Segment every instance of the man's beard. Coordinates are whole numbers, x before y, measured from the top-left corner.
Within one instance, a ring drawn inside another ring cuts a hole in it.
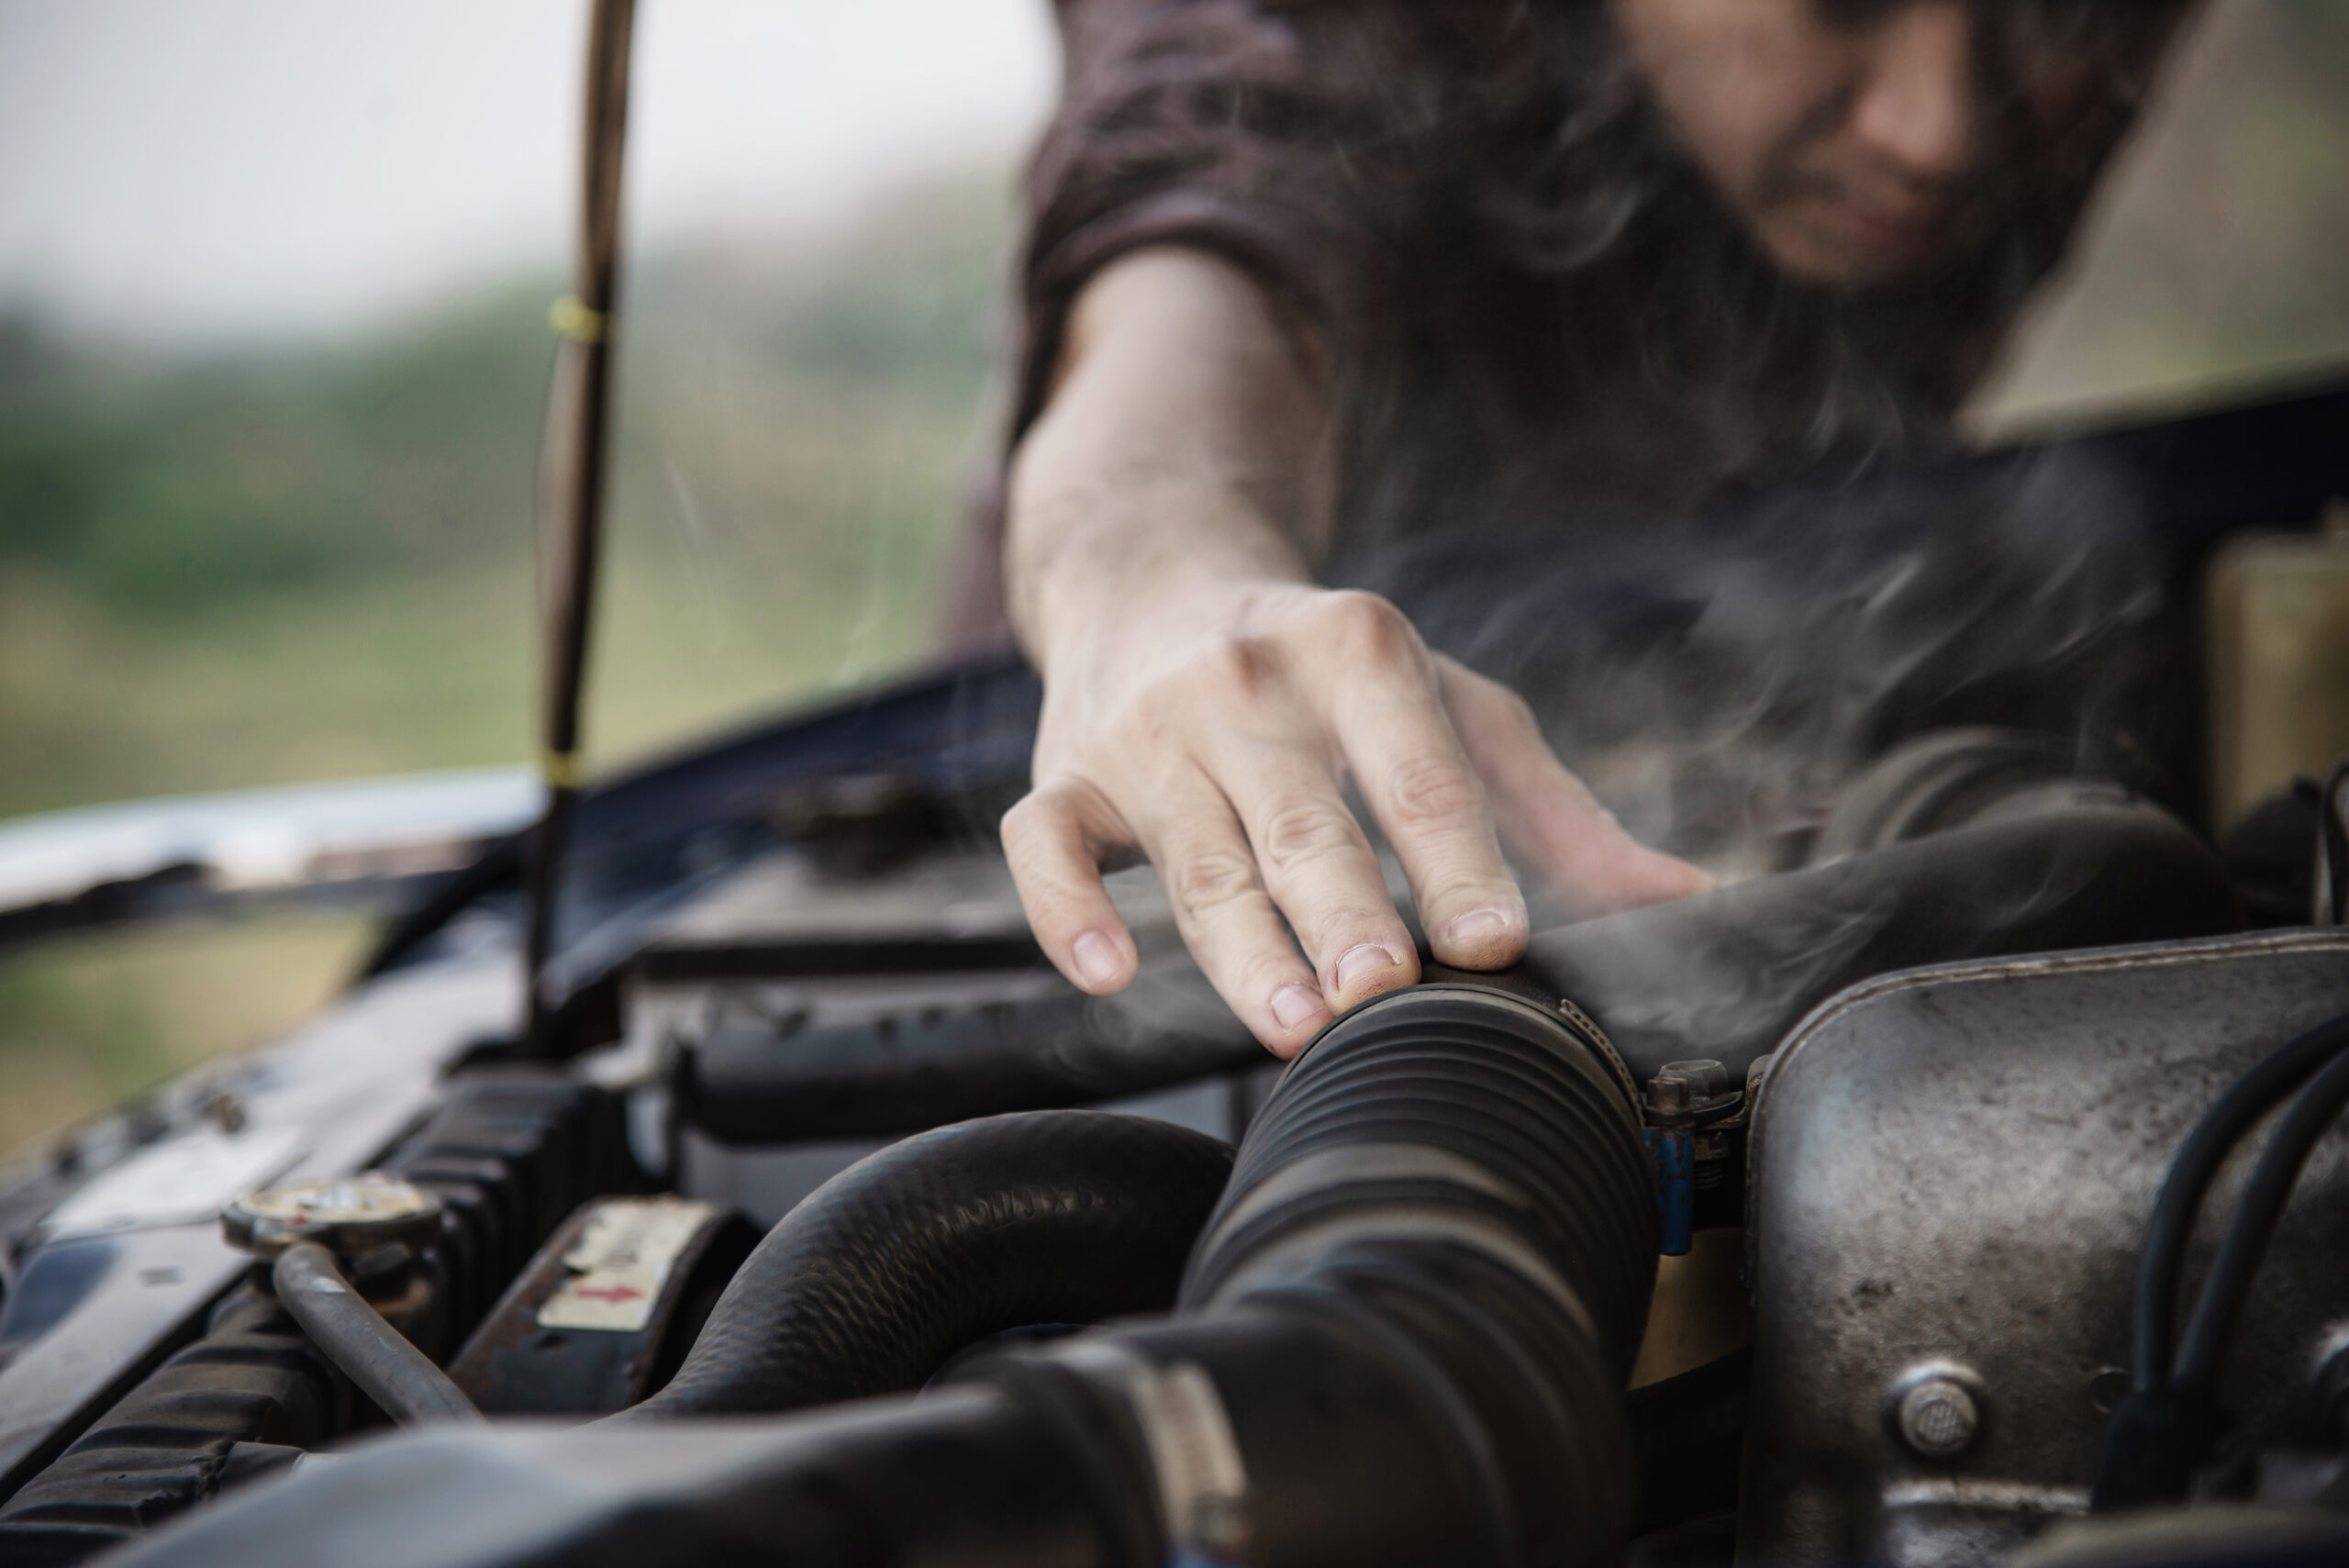
[[[1861,288],[1840,288],[1794,280],[1771,259],[1682,145],[1600,0],[1568,0],[1532,9],[1546,61],[1537,91],[1549,95],[1549,129],[1535,157],[1498,164],[1483,178],[1478,210],[1493,244],[1512,266],[1598,297],[1640,295],[1638,361],[1646,366],[1682,367],[1690,384],[1773,384],[1790,400],[1787,425],[1802,429],[1801,451],[1780,454],[1793,467],[1837,450],[1870,453],[1940,443],[1951,414],[2012,314],[2060,257],[2093,176],[2127,116],[2121,111],[2084,169],[2076,159],[2047,164],[2032,148],[2007,147],[1969,182],[1946,246],[1902,276]],[[1768,179],[1799,189],[1817,128],[1801,128],[1765,160]]]
[[[1555,0],[1528,7],[1545,63],[1538,87],[1554,105],[1547,141],[1536,160],[1499,172],[1486,183],[1481,208],[1513,260],[1531,272],[1564,275],[1600,263],[1661,229],[1704,244],[1741,268],[1780,274],[1684,146],[1636,63],[1604,0]],[[1955,217],[1946,243],[1905,274],[1859,290],[1786,283],[1830,294],[1916,294],[1970,269],[2009,272],[2021,261],[2035,275],[2052,261],[2080,201],[2132,117],[2145,82],[2134,73],[2115,75],[2106,85],[2106,100],[2063,147],[2032,145],[2027,132],[1998,131],[2000,144],[1945,192]],[[1757,161],[1755,204],[1841,189],[1810,157],[1843,117],[1834,105],[1798,125]],[[2145,27],[2166,37],[2178,6],[2145,0]]]

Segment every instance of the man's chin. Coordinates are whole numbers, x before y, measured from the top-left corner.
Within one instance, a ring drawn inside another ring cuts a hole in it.
[[[1931,271],[1948,249],[1946,225],[1885,223],[1841,213],[1798,213],[1755,224],[1754,236],[1776,266],[1792,281],[1839,292],[1859,292],[1896,286]]]

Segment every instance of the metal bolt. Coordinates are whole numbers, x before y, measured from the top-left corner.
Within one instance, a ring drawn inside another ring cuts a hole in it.
[[[1671,1074],[1659,1074],[1649,1081],[1645,1098],[1649,1120],[1656,1126],[1684,1125],[1690,1119],[1690,1088],[1687,1080]]]
[[[1699,1099],[1709,1098],[1720,1093],[1720,1082],[1727,1073],[1721,1062],[1707,1059],[1668,1062],[1658,1069],[1658,1076],[1682,1079],[1688,1084],[1690,1095]]]
[[[1914,1385],[1902,1396],[1898,1406],[1898,1426],[1903,1439],[1912,1450],[1925,1458],[1944,1459],[1957,1455],[1970,1447],[1979,1429],[1980,1412],[1974,1396],[1964,1385],[1946,1377],[1932,1377]]]

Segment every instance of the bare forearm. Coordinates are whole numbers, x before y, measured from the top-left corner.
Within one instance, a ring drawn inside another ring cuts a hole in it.
[[[1198,252],[1161,249],[1134,254],[1102,272],[1076,302],[1049,405],[1021,445],[1012,467],[1006,562],[1013,624],[1030,657],[1044,667],[1091,640],[1098,627],[1184,597],[1186,588],[1249,581],[1305,583],[1328,537],[1328,410],[1307,350],[1254,283],[1230,264]]]

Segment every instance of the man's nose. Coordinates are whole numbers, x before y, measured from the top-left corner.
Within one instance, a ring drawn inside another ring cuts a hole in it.
[[[1976,128],[1973,17],[1965,0],[1920,0],[1895,9],[1871,41],[1866,75],[1849,112],[1848,129],[1857,140],[1909,177],[1921,181],[1943,180],[1964,172],[1974,154]]]

